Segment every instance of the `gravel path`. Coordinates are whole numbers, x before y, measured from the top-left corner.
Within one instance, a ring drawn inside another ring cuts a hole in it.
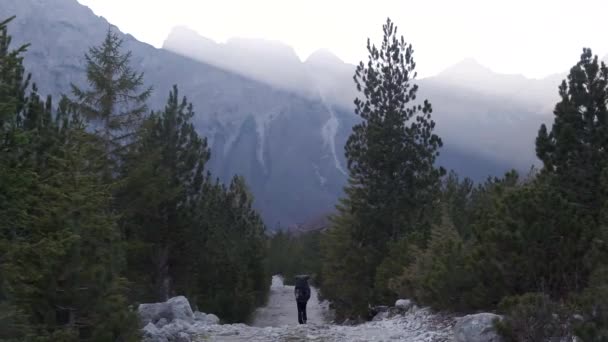
[[[297,324],[297,311],[293,291],[293,286],[284,286],[281,277],[273,277],[268,305],[255,311],[251,326],[243,324],[213,325],[204,326],[196,341],[253,342],[275,341],[280,342],[311,341],[336,342],[397,341],[412,342],[451,342],[453,319],[435,315],[424,309],[413,309],[403,315],[388,319],[369,322],[355,326],[344,326],[332,324],[325,321],[328,310],[326,303],[319,303],[316,291],[312,291],[310,300],[308,304],[308,324],[304,325]]]
[[[298,325],[297,316],[297,309],[294,294],[294,286],[284,285],[282,279],[277,276],[273,276],[268,303],[265,307],[259,308],[255,311],[252,326],[257,327],[279,327],[289,325]],[[311,288],[311,297],[307,306],[307,316],[309,324],[324,324],[327,311],[327,304],[321,305],[318,299],[316,288]]]

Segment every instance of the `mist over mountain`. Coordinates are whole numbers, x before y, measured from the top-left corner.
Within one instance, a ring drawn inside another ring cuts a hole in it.
[[[149,108],[161,109],[172,84],[178,84],[181,95],[186,95],[194,105],[196,129],[209,140],[212,152],[210,170],[224,181],[236,173],[244,176],[255,197],[255,204],[269,226],[307,221],[333,209],[346,182],[346,167],[343,148],[353,126],[359,120],[353,113],[353,100],[357,94],[352,79],[355,67],[342,61],[328,50],[319,50],[302,62],[291,47],[278,42],[254,39],[233,39],[218,44],[182,26],[171,32],[162,49],[155,48],[123,33],[124,49],[132,51],[134,66],[145,73],[145,82],[155,88]],[[468,59],[434,77],[419,80],[419,99],[428,98],[432,104],[438,132],[445,142],[439,164],[478,181],[490,175],[498,175],[510,168],[526,170],[536,161],[533,142],[540,123],[549,121],[559,82],[553,79],[533,80],[518,76],[497,74]],[[102,40],[111,24],[74,0],[21,0],[0,2],[0,17],[17,16],[10,28],[16,44],[31,43],[25,62],[42,94],[70,94],[70,83],[85,85],[84,53]]]
[[[437,128],[445,143],[451,150],[462,150],[470,155],[481,156],[488,162],[482,165],[501,164],[491,172],[504,169],[505,165],[520,169],[526,169],[536,162],[533,143],[540,124],[550,119],[550,115],[557,98],[557,87],[565,75],[557,75],[543,79],[530,79],[523,76],[497,73],[468,57],[435,76],[419,80],[419,98],[428,98],[433,105]],[[316,51],[302,63],[287,46],[275,47],[263,40],[247,39],[249,49],[238,48],[229,42],[225,44],[213,43],[208,39],[189,29],[180,27],[173,30],[164,43],[163,48],[188,57],[223,68],[277,87],[295,92],[306,97],[320,97],[324,102],[348,111],[353,111],[353,100],[358,95],[352,79],[356,65],[345,63],[327,49]],[[477,179],[487,174],[490,169],[466,169],[466,174]],[[261,49],[270,51],[270,56],[259,57],[257,63],[251,61]],[[440,160],[450,167],[455,159],[446,154]],[[243,68],[243,60],[257,65],[251,68]],[[272,61],[274,67],[268,67],[268,60]]]

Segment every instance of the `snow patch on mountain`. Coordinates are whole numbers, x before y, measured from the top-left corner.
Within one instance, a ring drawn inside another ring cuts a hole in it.
[[[326,109],[330,116],[326,123],[322,126],[321,130],[321,134],[323,138],[324,146],[329,147],[331,155],[332,155],[336,169],[342,173],[342,174],[347,175],[347,173],[342,166],[338,158],[336,151],[336,146],[335,141],[339,126],[339,121],[334,111],[331,106],[326,101],[321,91],[319,89],[319,96],[323,105]]]
[[[327,180],[327,178],[321,175],[320,169],[318,165],[317,164],[313,164],[313,167],[315,171],[315,173],[318,178],[321,185],[323,186],[326,184]]]
[[[255,119],[256,125],[256,130],[258,138],[256,149],[256,157],[265,173],[268,171],[266,165],[264,156],[266,136],[266,129],[272,120],[273,115],[267,115],[266,117]]]

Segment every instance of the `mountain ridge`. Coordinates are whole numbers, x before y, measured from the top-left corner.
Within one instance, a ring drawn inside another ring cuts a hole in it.
[[[264,53],[241,55],[239,60],[252,59],[246,69],[259,64],[260,69],[236,71],[206,63],[183,51],[178,53],[139,42],[133,36],[120,33],[125,40],[124,49],[133,51],[133,68],[144,72],[146,84],[153,85],[155,90],[150,102],[151,109],[163,108],[166,96],[174,83],[179,85],[180,92],[192,101],[196,112],[194,123],[199,133],[208,138],[212,151],[209,169],[222,180],[227,181],[235,172],[245,177],[255,197],[255,205],[271,228],[305,221],[332,210],[346,183],[343,148],[353,126],[359,119],[354,115],[352,103],[356,94],[352,80],[354,66],[343,62],[338,68],[332,67],[338,60],[322,52],[317,56],[330,62],[328,70],[321,72],[318,64],[292,59],[291,66],[280,65]],[[509,107],[495,102],[498,97],[480,97],[466,88],[453,89],[434,80],[422,79],[419,98],[428,97],[432,102],[439,132],[446,144],[438,163],[477,180],[501,173],[512,167],[526,169],[535,161],[532,132],[537,130],[543,116],[516,101]],[[99,44],[110,26],[109,22],[75,0],[24,0],[16,2],[0,2],[0,13],[18,14],[18,20],[8,28],[17,43],[33,43],[24,62],[42,92],[56,95],[70,92],[69,83],[86,85],[83,56],[90,46]],[[264,82],[258,79],[265,72],[279,70],[276,79]],[[513,148],[510,135],[526,131],[526,137],[518,139]],[[520,153],[525,146],[530,153]],[[208,40],[213,47],[215,42]]]

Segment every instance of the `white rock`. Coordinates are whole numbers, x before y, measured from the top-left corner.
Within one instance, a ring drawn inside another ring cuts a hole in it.
[[[168,300],[167,302],[169,306],[172,313],[173,319],[181,319],[187,321],[194,321],[194,316],[189,301],[183,296],[177,296],[179,297],[174,297]]]
[[[168,340],[155,325],[150,322],[142,329],[142,341],[147,342],[168,342]]]
[[[379,321],[390,318],[389,317],[389,312],[387,311],[382,311],[384,312],[380,312],[373,317],[372,321],[377,322],[375,321]]]
[[[190,334],[189,336],[187,333],[181,332],[177,334],[177,336],[172,340],[175,342],[191,342]]]
[[[503,317],[490,313],[478,313],[480,314],[468,315],[459,319],[454,328],[454,342],[501,342],[502,338],[499,336],[494,327],[494,322],[497,318],[499,321]]]
[[[410,309],[414,304],[411,300],[407,299],[398,299],[395,304],[395,307],[402,310],[406,311]]]
[[[220,321],[219,317],[213,314],[207,314],[206,317],[206,321],[208,325],[215,325],[220,323]]]
[[[194,312],[194,318],[196,322],[205,325],[215,325],[220,323],[220,321],[219,317],[213,314],[208,314],[201,312],[198,311]]]
[[[155,326],[160,329],[161,328],[169,323],[167,319],[166,318],[162,318],[156,322]]]
[[[190,322],[194,320],[194,316],[189,303],[187,299],[181,295],[170,299],[166,302],[156,303],[150,303],[140,304],[138,308],[138,315],[143,326],[150,322],[155,323],[159,322],[161,319],[165,319],[167,322],[171,322],[176,319],[186,320]]]

